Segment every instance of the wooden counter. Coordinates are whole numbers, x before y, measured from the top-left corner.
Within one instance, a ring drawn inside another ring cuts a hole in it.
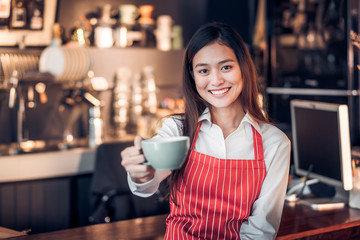
[[[2,227],[0,227],[0,239],[4,239],[12,237],[27,235],[25,234],[27,233],[15,231],[14,230]]]
[[[282,219],[277,239],[281,240],[288,239],[299,239],[303,238],[310,239],[360,239],[360,210],[347,208],[331,211],[315,211],[308,207],[300,205],[285,205]],[[166,215],[160,215],[149,217],[129,220],[83,227],[40,234],[16,237],[11,239],[22,240],[43,240],[47,239],[58,240],[77,240],[100,239],[104,240],[123,239],[131,240],[134,239],[162,239],[164,235],[166,227],[165,223]]]
[[[10,239],[37,240],[76,240],[87,240],[91,239],[112,240],[118,240],[147,239],[162,240],[166,229],[165,223],[166,215],[159,215],[157,216],[147,217],[104,224],[100,224],[78,228],[64,230],[46,233],[23,236],[12,238]]]
[[[301,238],[310,239],[360,239],[360,210],[346,207],[346,208],[336,210],[318,211],[313,210],[308,206],[297,204],[285,204],[277,239],[281,240],[294,239],[303,239]]]

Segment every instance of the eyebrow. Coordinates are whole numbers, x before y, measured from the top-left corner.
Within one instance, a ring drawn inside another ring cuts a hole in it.
[[[232,59],[225,59],[223,60],[219,62],[218,61],[218,65],[219,65],[229,62],[236,62]],[[205,63],[198,63],[200,64],[196,64],[194,68],[195,70],[195,68],[209,65],[210,64]]]

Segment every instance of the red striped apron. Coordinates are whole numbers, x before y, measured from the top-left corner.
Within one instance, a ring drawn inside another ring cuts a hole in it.
[[[247,221],[251,211],[252,205],[259,195],[262,184],[266,174],[266,169],[263,155],[262,138],[260,134],[252,127],[255,160],[223,159],[217,158],[194,151],[194,148],[202,122],[200,122],[192,145],[191,150],[187,164],[184,170],[184,178],[179,180],[179,190],[176,194],[176,199],[177,207],[170,199],[170,205],[171,211],[166,220],[167,227],[164,239],[240,239],[239,232],[242,222]]]

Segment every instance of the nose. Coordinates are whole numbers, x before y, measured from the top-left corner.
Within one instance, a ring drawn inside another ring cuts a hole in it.
[[[220,71],[213,71],[210,75],[210,81],[213,86],[219,86],[223,84],[224,82],[223,76],[222,75]]]

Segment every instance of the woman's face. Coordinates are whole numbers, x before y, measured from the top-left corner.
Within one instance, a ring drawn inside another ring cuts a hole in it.
[[[193,60],[193,65],[194,77],[197,90],[201,97],[216,108],[241,107],[241,103],[237,100],[243,88],[243,81],[240,67],[233,49],[215,42],[204,47],[197,52]]]

